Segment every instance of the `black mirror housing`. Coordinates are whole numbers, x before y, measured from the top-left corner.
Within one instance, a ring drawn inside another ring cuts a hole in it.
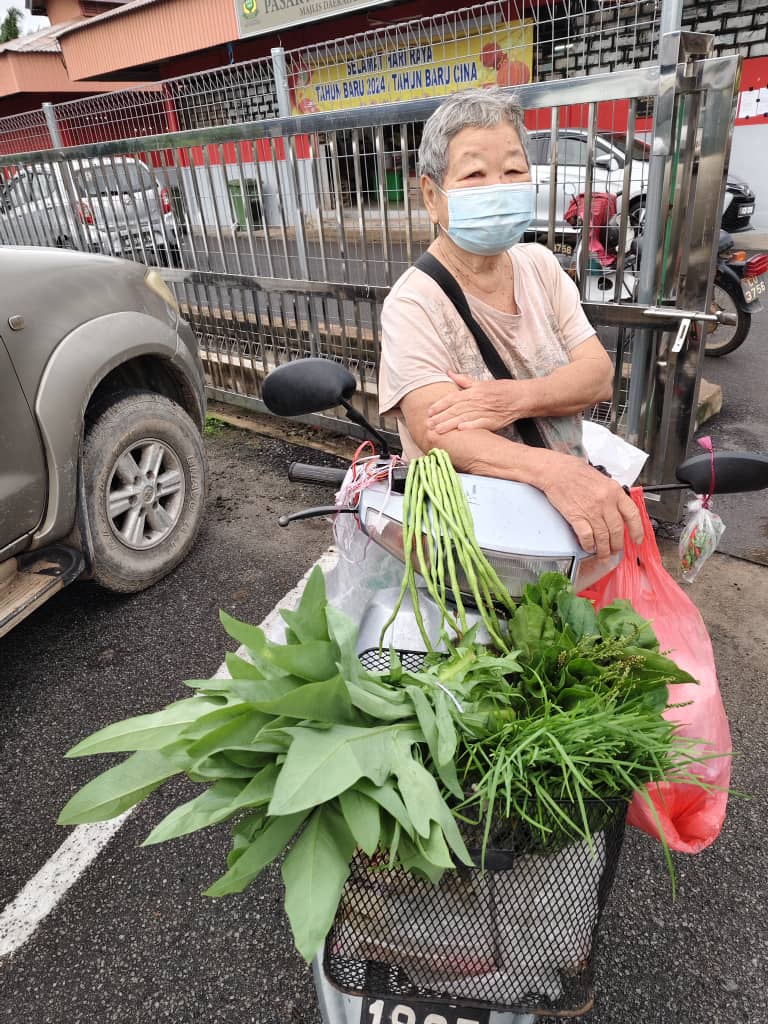
[[[338,406],[352,397],[356,389],[356,379],[346,368],[331,360],[312,357],[286,363],[269,373],[262,386],[262,398],[270,412],[278,416],[289,417],[321,412]]]
[[[702,454],[691,457],[678,466],[676,472],[677,478],[697,494],[720,493],[737,493],[760,490],[768,487],[768,455],[756,454],[745,452],[719,452],[714,455],[714,464],[711,454]],[[714,472],[714,490],[711,484]]]

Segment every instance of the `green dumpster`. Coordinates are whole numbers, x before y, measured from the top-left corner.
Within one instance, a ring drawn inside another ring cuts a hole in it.
[[[388,202],[399,203],[404,202],[404,192],[403,175],[401,171],[397,170],[387,170],[385,177],[385,185]]]
[[[245,195],[244,197],[240,181],[229,181],[228,186],[232,207],[238,227],[242,229],[248,229],[248,213],[250,213],[251,224],[257,229],[263,225],[263,214],[262,205],[258,193],[257,182],[253,179],[244,179]]]
[[[239,181],[229,181],[228,185],[232,207],[238,226],[244,230],[247,226],[247,220],[244,202],[241,185]]]

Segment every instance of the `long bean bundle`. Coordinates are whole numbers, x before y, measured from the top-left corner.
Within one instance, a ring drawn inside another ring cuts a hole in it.
[[[427,455],[412,461],[409,466],[403,505],[403,536],[406,567],[399,597],[394,610],[382,632],[382,636],[398,614],[406,593],[410,593],[418,625],[428,649],[432,650],[431,639],[427,633],[419,607],[417,573],[423,577],[427,591],[441,612],[441,634],[446,624],[460,637],[467,631],[467,618],[459,577],[461,571],[471,599],[480,614],[493,643],[501,651],[508,652],[510,647],[496,608],[503,610],[505,618],[515,610],[515,605],[506,588],[483,553],[476,539],[472,514],[459,478],[446,451],[435,449]]]

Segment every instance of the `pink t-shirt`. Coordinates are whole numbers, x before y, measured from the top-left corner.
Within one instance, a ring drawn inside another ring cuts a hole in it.
[[[410,391],[435,382],[450,381],[447,370],[480,379],[493,380],[474,339],[448,297],[431,277],[412,266],[396,281],[382,308],[382,348],[379,379],[380,414],[395,413],[406,459],[423,455],[408,431],[398,406]],[[560,266],[555,256],[544,245],[519,243],[509,250],[515,281],[515,299],[519,312],[513,315],[497,310],[467,293],[466,297],[473,315],[495,346],[516,380],[545,376],[570,361],[569,352],[596,333],[582,309],[577,287]],[[536,419],[544,439],[551,449],[584,457],[580,415]],[[509,439],[520,441],[513,424],[501,433]]]

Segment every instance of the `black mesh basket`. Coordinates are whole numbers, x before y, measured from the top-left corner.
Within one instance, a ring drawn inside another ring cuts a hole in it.
[[[587,807],[594,844],[559,833],[548,842],[546,850],[529,828],[515,828],[504,822],[491,833],[483,870],[480,866],[481,831],[465,830],[465,840],[478,866],[447,872],[437,887],[399,868],[389,870],[358,852],[325,948],[324,969],[329,981],[344,992],[378,998],[396,997],[440,1003],[455,1003],[503,1011],[567,1017],[586,1013],[593,1003],[593,951],[599,921],[614,878],[623,839],[627,803],[617,800],[607,804],[592,801]]]

